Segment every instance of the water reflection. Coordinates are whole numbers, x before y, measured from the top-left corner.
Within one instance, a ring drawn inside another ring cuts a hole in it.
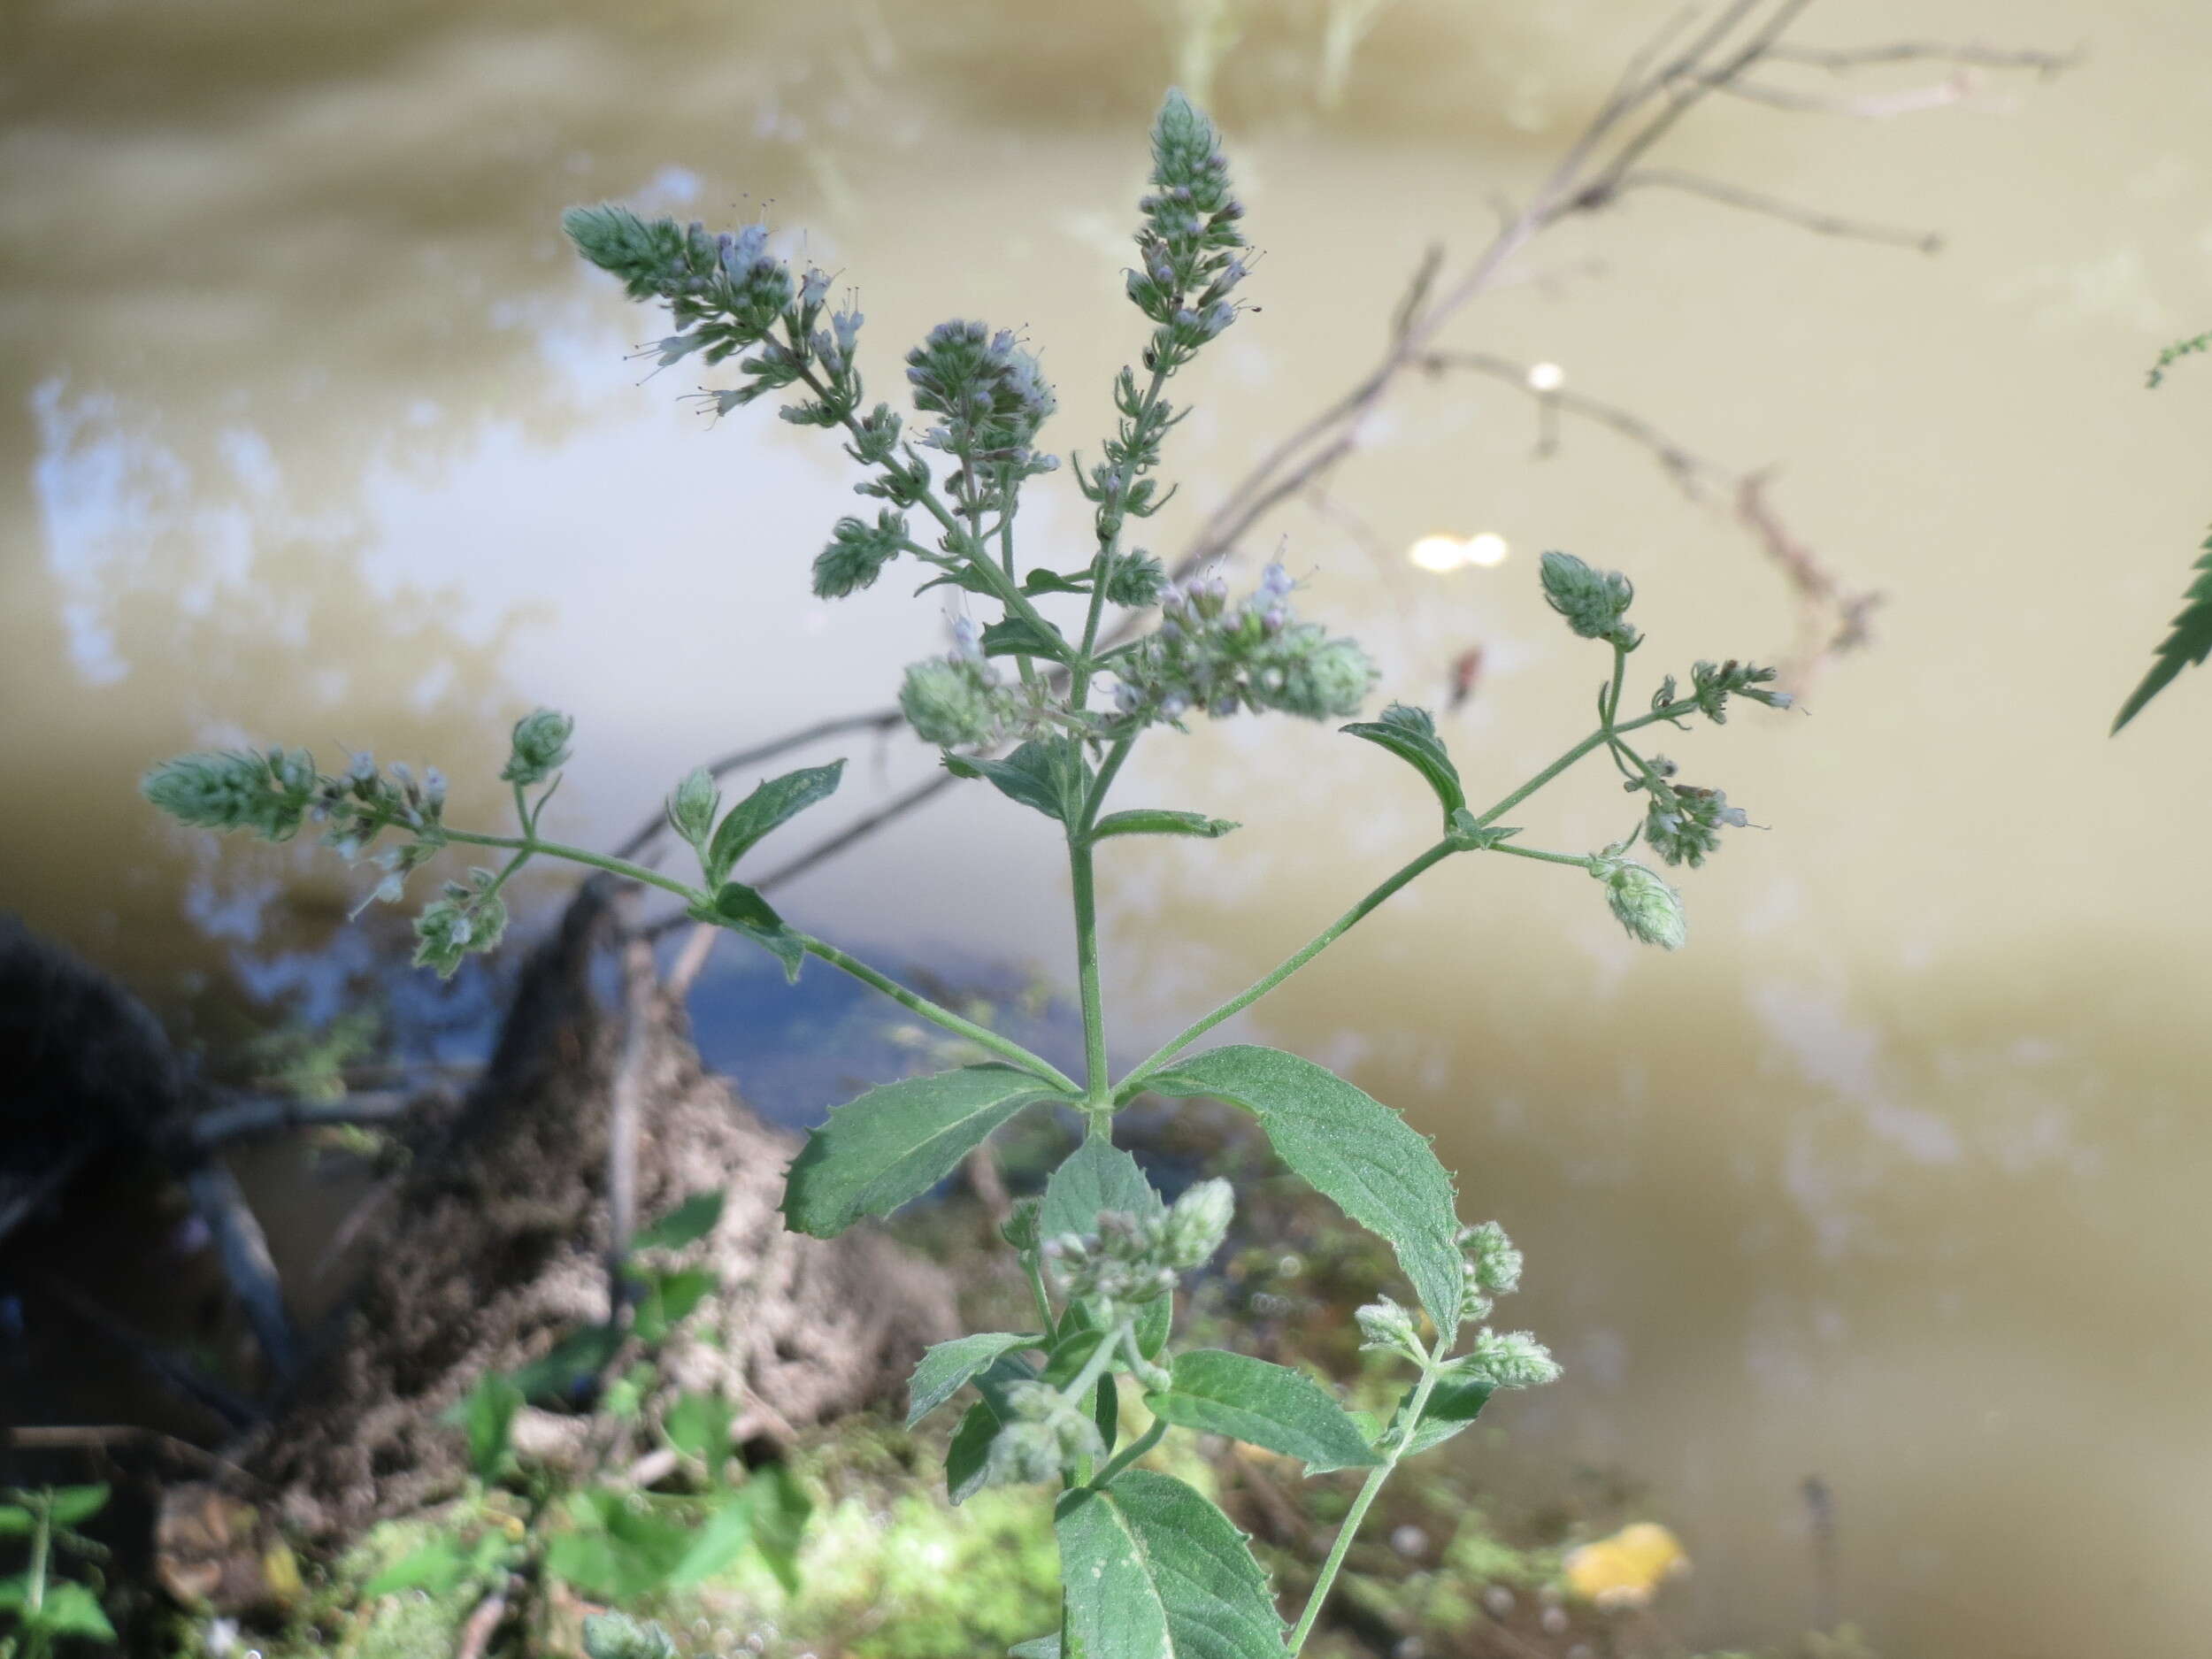
[[[2185,887],[2208,794],[2185,682],[2116,745],[2099,735],[2162,616],[2193,538],[2198,426],[2177,403],[2143,409],[2134,367],[2194,315],[2212,204],[2193,81],[2212,22],[2139,0],[2101,11],[2098,65],[2001,120],[1965,114],[1832,128],[1721,110],[1683,135],[1686,164],[1958,233],[1940,264],[1649,198],[1578,229],[1483,314],[1485,342],[1656,414],[1748,466],[1786,455],[1793,518],[1842,569],[1893,595],[1878,649],[1812,687],[1810,716],[1686,738],[1682,761],[1770,824],[1691,881],[1694,949],[1664,962],[1631,951],[1586,880],[1462,861],[1402,896],[1247,1023],[1408,1108],[1531,1252],[1526,1316],[1572,1363],[1562,1390],[1516,1405],[1479,1455],[1532,1501],[1588,1468],[1627,1472],[1699,1558],[1685,1629],[1741,1643],[1810,1617],[1807,1474],[1835,1490],[1844,1608],[1908,1653],[2190,1652],[2206,1616],[2203,1396],[2200,1001],[2212,956]],[[1266,441],[1350,378],[1426,240],[1467,241],[1604,87],[1652,10],[1624,4],[1385,6],[1354,50],[1327,43],[1360,6],[895,7],[51,8],[20,24],[4,142],[19,280],[0,306],[9,553],[0,569],[0,764],[25,811],[0,826],[7,902],[221,1034],[257,1004],[327,1006],[376,974],[388,938],[338,925],[361,885],[305,856],[210,850],[152,826],[130,787],[156,755],[234,733],[437,758],[483,817],[503,720],[539,698],[580,713],[580,761],[556,812],[572,838],[616,837],[695,759],[809,718],[875,706],[941,624],[892,590],[820,608],[798,574],[849,482],[833,451],[763,419],[707,425],[622,354],[649,326],[574,270],[553,233],[566,202],[618,195],[719,219],[772,214],[862,291],[874,369],[948,313],[1026,325],[1063,393],[1057,444],[1087,443],[1129,344],[1115,281],[1140,165],[1131,137],[1170,65],[1208,70],[1251,180],[1264,309],[1225,342],[1177,450],[1192,487],[1158,529],[1171,548]],[[1573,740],[1597,669],[1540,608],[1525,553],[1560,544],[1634,571],[1657,667],[1789,643],[1790,606],[1752,548],[1599,434],[1571,432],[1548,463],[1520,393],[1445,382],[1408,388],[1334,486],[1356,516],[1290,512],[1293,565],[1394,668],[1386,693],[1441,703],[1471,649],[1482,673],[1446,730],[1468,777],[1499,794]],[[1140,760],[1131,796],[1246,820],[1232,843],[1114,849],[1110,967],[1130,1052],[1262,970],[1434,831],[1413,785],[1330,733],[1282,724],[1210,728]],[[788,906],[817,929],[1056,975],[1064,957],[1051,838],[979,792],[952,793],[887,841],[798,884]],[[2075,40],[2078,7],[1816,7],[1821,29]],[[1586,848],[1625,828],[1614,784],[1593,774],[1530,815],[1532,841]],[[1403,550],[1440,526],[1502,535],[1516,557],[1432,575]],[[910,744],[856,753],[846,815],[928,770]],[[1063,501],[1034,527],[1070,547],[1084,520]],[[801,1034],[854,1037],[833,1009]]]

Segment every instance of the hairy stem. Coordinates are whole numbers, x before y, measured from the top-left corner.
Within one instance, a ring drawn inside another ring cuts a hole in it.
[[[1286,980],[1407,884],[1457,849],[1450,840],[1437,843],[1389,877],[1301,949],[1246,990],[1217,1007],[1148,1057],[1115,1088],[1114,1100],[1118,1103],[1135,1094],[1148,1079],[1160,1071],[1166,1063],[1200,1036],[1256,1002]]]
[[[1433,1351],[1410,1400],[1394,1447],[1382,1463],[1371,1470],[1340,1527],[1288,1642],[1288,1650],[1294,1659],[1318,1617],[1363,1521],[1409,1446],[1440,1371],[1442,1353],[1450,1344],[1451,1333],[1440,1333]]]
[[[1082,1094],[1080,1085],[1018,1043],[948,1010],[821,940],[795,931],[794,936],[806,951],[885,995],[918,1015],[973,1042],[1072,1096]]]
[[[1078,981],[1085,1036],[1087,1087],[1084,1102],[1087,1110],[1098,1110],[1109,1105],[1109,1075],[1099,969],[1093,849],[1078,833],[1071,833],[1069,851],[1077,940]]]
[[[1164,1435],[1169,1425],[1165,1419],[1156,1417],[1152,1425],[1142,1435],[1122,1448],[1095,1474],[1089,1485],[1103,1488],[1125,1470],[1151,1450]]]

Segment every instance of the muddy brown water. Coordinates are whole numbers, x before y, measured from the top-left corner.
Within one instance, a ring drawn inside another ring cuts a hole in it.
[[[1507,1408],[1475,1455],[1506,1491],[1538,1496],[1600,1468],[1634,1479],[1699,1564],[1663,1611],[1686,1640],[1752,1641],[1813,1614],[1807,1475],[1835,1494],[1842,1609],[1908,1655],[2201,1653],[2208,1583],[2207,974],[2198,837],[2212,798],[2211,682],[2187,677],[2117,742],[2103,728],[2172,608],[2207,510],[2208,376],[2139,389],[2159,343],[2212,324],[2212,165],[2201,111],[2212,12],[2157,0],[1813,6],[1802,39],[1986,38],[2093,50],[2059,81],[1992,75],[1962,109],[1864,120],[1717,106],[1681,133],[1674,163],[1781,196],[1951,235],[1940,258],[1828,239],[1659,191],[1560,232],[1453,331],[1466,344],[1543,359],[1733,465],[1784,464],[1775,497],[1823,559],[1886,595],[1874,646],[1807,685],[1809,717],[1738,718],[1669,747],[1761,823],[1688,880],[1693,948],[1670,959],[1631,949],[1578,873],[1469,859],[1431,876],[1251,1017],[1243,1030],[1340,1065],[1437,1137],[1474,1214],[1500,1214],[1529,1250],[1532,1289],[1509,1310],[1558,1346],[1569,1379]],[[574,267],[554,230],[562,204],[610,196],[723,221],[768,211],[862,294],[869,365],[888,388],[898,348],[946,314],[1026,326],[1063,395],[1056,444],[1090,446],[1137,323],[1116,297],[1145,112],[1169,73],[1205,74],[1207,16],[1242,25],[1211,74],[1264,248],[1249,315],[1197,372],[1174,459],[1203,507],[1272,436],[1356,373],[1425,242],[1471,250],[1664,11],[1625,3],[1385,5],[1325,96],[1324,6],[705,5],[160,6],[120,0],[17,8],[4,65],[6,553],[0,555],[0,897],[217,1036],[313,984],[346,934],[347,878],[303,855],[216,851],[150,826],[130,786],[147,761],[190,744],[255,735],[442,762],[465,812],[493,814],[499,723],[540,698],[578,712],[580,755],[555,815],[572,839],[612,840],[697,757],[823,713],[874,706],[942,624],[890,585],[833,608],[807,598],[803,565],[850,496],[834,449],[758,417],[706,423],[622,353],[657,328]],[[1636,576],[1652,668],[1788,648],[1792,607],[1750,541],[1604,433],[1571,426],[1546,461],[1529,406],[1506,388],[1443,381],[1398,396],[1334,487],[1342,511],[1280,516],[1311,609],[1352,625],[1391,666],[1385,692],[1435,703],[1459,654],[1483,649],[1484,681],[1446,732],[1478,792],[1499,793],[1577,737],[1600,668],[1536,602],[1533,554],[1563,545]],[[1409,780],[1330,733],[1276,723],[1153,743],[1130,794],[1246,820],[1228,843],[1117,849],[1105,873],[1116,1045],[1133,1052],[1263,968],[1432,833]],[[789,891],[817,932],[1064,970],[1059,872],[1040,826],[969,789]],[[1594,766],[1520,815],[1532,841],[1582,849],[1624,829],[1620,795]],[[1432,530],[1504,535],[1502,565],[1431,575],[1403,550]],[[910,746],[859,747],[845,815],[924,773]],[[1052,491],[1025,523],[1071,550],[1084,515]]]

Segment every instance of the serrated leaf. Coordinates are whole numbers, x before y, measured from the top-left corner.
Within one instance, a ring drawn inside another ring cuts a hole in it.
[[[995,596],[998,591],[987,578],[972,565],[963,564],[956,569],[947,572],[920,584],[914,591],[917,596],[940,586],[952,586],[968,592],[986,596]]]
[[[1463,1260],[1455,1241],[1458,1225],[1452,1182],[1427,1142],[1395,1112],[1322,1066],[1279,1049],[1237,1045],[1205,1052],[1147,1080],[1144,1087],[1171,1098],[1209,1094],[1241,1106],[1256,1114],[1281,1160],[1355,1221],[1390,1242],[1417,1295],[1440,1329],[1456,1329],[1463,1290]]]
[[[1380,1461],[1358,1427],[1330,1393],[1306,1375],[1256,1358],[1223,1350],[1202,1349],[1179,1354],[1172,1363],[1171,1388],[1146,1396],[1153,1414],[1179,1426],[1222,1435],[1303,1461],[1311,1473],[1374,1465]]]
[[[841,759],[825,766],[804,768],[764,782],[727,812],[711,839],[705,862],[707,886],[718,889],[740,858],[764,837],[799,812],[829,796],[838,787],[845,763]]]
[[[1433,718],[1426,710],[1394,702],[1374,721],[1350,724],[1340,728],[1342,732],[1373,742],[1394,754],[1419,771],[1440,802],[1447,821],[1467,804],[1461,779],[1435,729]]]
[[[1135,834],[1163,834],[1217,839],[1240,827],[1238,822],[1210,818],[1194,812],[1161,809],[1135,809],[1105,815],[1095,823],[1087,838],[1094,842],[1114,836]]]
[[[654,1248],[680,1249],[705,1238],[719,1222],[727,1194],[721,1188],[710,1188],[690,1195],[671,1210],[641,1230],[633,1237],[631,1248],[635,1250]]]
[[[1022,744],[1003,759],[946,754],[944,765],[957,777],[986,779],[1008,797],[1065,824],[1073,821],[1080,810],[1091,783],[1092,771],[1078,739],[1055,736],[1033,739]]]
[[[2186,666],[2201,665],[2212,653],[2212,535],[2203,542],[2203,554],[2191,567],[2199,573],[2185,594],[2185,607],[2173,621],[2168,636],[2156,649],[2153,667],[2123,706],[2111,729],[2116,734]]]
[[[1050,626],[1040,626],[1025,617],[1016,615],[982,628],[979,643],[985,657],[1026,656],[1064,662],[1071,656],[1066,641]]]
[[[1041,1337],[1009,1333],[978,1333],[941,1342],[928,1348],[911,1376],[906,1427],[911,1429],[947,1402],[979,1372],[987,1369],[1002,1355],[1040,1345]]]
[[[1066,1233],[1085,1238],[1097,1233],[1096,1217],[1103,1210],[1119,1211],[1142,1218],[1162,1212],[1165,1204],[1132,1156],[1100,1134],[1088,1137],[1048,1177],[1039,1214],[1040,1236],[1048,1240]]]
[[[1473,1423],[1494,1391],[1491,1384],[1470,1379],[1444,1376],[1434,1385],[1420,1421],[1402,1455],[1415,1455],[1454,1437]],[[1409,1408],[1414,1389],[1409,1388],[1401,1401],[1394,1423]]]
[[[1218,1509],[1179,1479],[1131,1468],[1104,1489],[1080,1488],[1064,1494],[1056,1508],[1056,1532],[1060,1544],[1070,1646],[1085,1659],[1285,1659],[1284,1629],[1268,1583],[1241,1534]]]
[[[987,1064],[882,1086],[832,1111],[825,1125],[812,1132],[789,1171],[783,1210],[791,1229],[824,1238],[835,1236],[864,1215],[886,1215],[931,1189],[995,1130],[1037,1100],[1062,1098],[1037,1078],[1010,1066]]]

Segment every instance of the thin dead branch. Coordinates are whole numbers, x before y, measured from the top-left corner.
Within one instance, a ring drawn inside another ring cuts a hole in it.
[[[281,1097],[266,1097],[236,1101],[197,1115],[185,1131],[192,1146],[204,1152],[244,1141],[312,1127],[349,1126],[391,1123],[405,1118],[414,1103],[411,1096],[396,1094],[362,1094],[335,1102],[311,1103]]]
[[[1616,196],[1640,188],[1674,188],[1747,211],[1774,218],[1814,234],[1903,247],[1932,256],[1940,251],[1944,242],[1940,234],[1852,219],[1807,207],[1774,196],[1678,169],[1643,169],[1630,174],[1617,187]]]
[[[1839,74],[1867,67],[1928,61],[1995,70],[2032,70],[2046,81],[2081,65],[2088,56],[2085,44],[2064,52],[1993,47],[1972,42],[1959,44],[1924,42],[1901,42],[1848,48],[1827,48],[1778,43],[1766,53],[1770,61],[1812,65]]]

